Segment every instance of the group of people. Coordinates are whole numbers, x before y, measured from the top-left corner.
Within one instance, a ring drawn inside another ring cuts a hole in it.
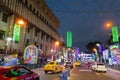
[[[87,61],[88,62],[82,62],[81,67],[85,69],[91,69],[91,62]]]

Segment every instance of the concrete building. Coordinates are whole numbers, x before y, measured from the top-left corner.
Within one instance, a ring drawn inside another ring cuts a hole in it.
[[[58,32],[57,34],[57,30],[59,27],[59,21],[48,6],[46,4],[44,1],[45,0],[0,0],[0,49],[3,50],[7,49],[7,51],[13,51],[24,52],[25,47],[29,44],[33,44],[35,45],[43,51],[47,51],[45,52],[50,53],[50,50],[53,49],[55,41],[60,41]],[[18,20],[22,20],[24,23],[24,25],[18,24]],[[19,30],[15,30],[15,25],[19,25],[20,29]],[[14,38],[17,37],[17,42]],[[12,40],[8,39],[11,38]],[[13,37],[14,35],[15,37]],[[21,34],[18,34],[19,33]]]

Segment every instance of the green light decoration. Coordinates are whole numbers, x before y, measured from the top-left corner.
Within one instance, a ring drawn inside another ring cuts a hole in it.
[[[95,54],[97,57],[98,55],[98,53],[96,49]]]
[[[19,41],[20,39],[20,25],[15,24],[14,26],[13,35],[13,41]]]
[[[119,41],[118,34],[118,28],[119,27],[115,26],[111,28],[113,29],[112,30],[113,42],[118,42]]]
[[[72,32],[68,31],[67,34],[67,47],[72,47]]]

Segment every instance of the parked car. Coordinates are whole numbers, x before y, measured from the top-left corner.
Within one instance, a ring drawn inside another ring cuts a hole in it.
[[[45,65],[43,69],[45,73],[50,72],[57,73],[58,72],[62,72],[62,68],[63,70],[62,66],[57,62],[55,61],[51,61],[49,62]]]
[[[65,62],[64,65],[65,68],[73,68],[73,63],[69,61],[67,62]]]
[[[92,70],[94,71],[98,71],[107,72],[107,70],[106,66],[102,63],[94,63],[96,64],[92,65]]]
[[[80,61],[77,61],[73,64],[76,66],[81,66],[81,65]]]
[[[9,67],[0,67],[0,80],[40,80],[39,75],[36,73],[25,67],[19,66],[13,66]]]

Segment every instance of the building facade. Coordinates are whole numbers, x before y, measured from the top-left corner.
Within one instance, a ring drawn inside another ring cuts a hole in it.
[[[50,53],[51,49],[53,49],[55,41],[59,41],[59,35],[57,32],[57,31],[59,27],[59,21],[43,0],[0,0],[0,49],[2,50],[6,50],[12,52],[10,51],[24,52],[25,47],[30,44],[34,44],[35,45],[40,49],[45,52]],[[18,21],[21,20],[22,20],[24,24],[19,24]]]

